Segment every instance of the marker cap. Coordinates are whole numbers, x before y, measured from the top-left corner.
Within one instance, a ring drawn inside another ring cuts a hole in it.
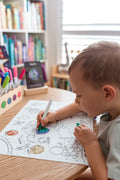
[[[8,68],[6,67],[4,67],[4,71],[7,72],[8,72]]]
[[[19,77],[19,78],[21,81],[24,75],[26,70],[24,69],[23,69]]]
[[[18,73],[16,65],[15,67],[14,65],[13,70],[14,77],[18,77]]]

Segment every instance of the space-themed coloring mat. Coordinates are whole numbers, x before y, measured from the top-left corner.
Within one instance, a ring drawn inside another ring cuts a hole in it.
[[[84,164],[88,165],[88,163],[85,154],[84,149],[77,140],[76,140],[74,135],[73,134],[75,126],[76,128],[76,123],[84,124],[88,126],[89,128],[93,129],[93,123],[92,119],[87,117],[85,114],[81,113],[74,115],[76,116],[71,116],[71,117],[54,123],[48,124],[46,126],[49,130],[49,132],[45,134],[36,134],[36,126],[37,122],[36,118],[38,114],[41,110],[45,110],[48,103],[48,101],[46,101],[30,100],[21,110],[10,122],[2,131],[0,134],[0,154],[1,154],[26,157],[31,158],[43,159],[48,160],[64,162],[80,164]],[[50,108],[50,111],[54,111],[67,105],[67,103],[59,102],[52,102],[52,104]]]

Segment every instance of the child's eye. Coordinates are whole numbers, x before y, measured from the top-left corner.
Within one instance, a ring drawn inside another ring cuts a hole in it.
[[[79,98],[83,95],[77,95],[78,99]]]

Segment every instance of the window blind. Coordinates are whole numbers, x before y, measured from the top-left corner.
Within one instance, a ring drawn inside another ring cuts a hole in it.
[[[118,0],[84,0],[63,0],[62,17],[62,63],[66,63],[66,58],[65,47],[64,45],[66,41],[67,43],[68,55],[71,62],[79,52],[80,52],[90,44],[96,42],[104,40],[107,41],[115,41],[119,43],[120,43],[120,13],[119,9],[120,5],[120,1]]]

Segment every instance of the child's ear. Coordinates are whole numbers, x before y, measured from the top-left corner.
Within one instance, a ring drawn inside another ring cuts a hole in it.
[[[116,91],[114,87],[110,85],[105,85],[101,88],[103,89],[104,97],[105,98],[107,102],[109,102],[114,99],[116,95]]]

